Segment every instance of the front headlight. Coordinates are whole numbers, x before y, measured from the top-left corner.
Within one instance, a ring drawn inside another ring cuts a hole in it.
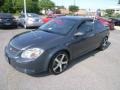
[[[43,49],[37,48],[33,48],[23,51],[23,53],[21,55],[22,58],[29,59],[35,59],[39,57],[44,51]]]

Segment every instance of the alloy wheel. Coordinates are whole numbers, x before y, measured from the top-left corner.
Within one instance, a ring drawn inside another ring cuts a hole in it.
[[[56,74],[58,74],[62,72],[67,68],[68,64],[68,56],[65,54],[58,54],[55,58],[53,62],[52,69],[52,71]]]
[[[102,49],[104,50],[107,46],[108,42],[108,38],[106,38],[108,37],[104,38],[102,45]]]

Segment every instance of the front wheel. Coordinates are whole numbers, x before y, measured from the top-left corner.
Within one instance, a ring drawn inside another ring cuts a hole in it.
[[[105,50],[108,44],[108,37],[105,37],[102,42],[99,48],[101,50]]]
[[[65,52],[60,52],[56,54],[55,54],[52,59],[49,66],[49,72],[51,72],[51,73],[56,75],[61,73],[65,71],[67,69],[69,60],[68,54]]]

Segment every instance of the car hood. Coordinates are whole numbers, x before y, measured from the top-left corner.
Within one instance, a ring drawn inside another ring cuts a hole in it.
[[[19,49],[23,49],[33,47],[39,47],[45,49],[47,49],[46,46],[48,47],[52,45],[54,45],[54,43],[58,42],[58,40],[63,38],[64,37],[60,35],[47,32],[38,30],[34,31],[25,32],[20,34],[19,34],[12,38],[14,39],[11,39],[10,44],[10,45]]]

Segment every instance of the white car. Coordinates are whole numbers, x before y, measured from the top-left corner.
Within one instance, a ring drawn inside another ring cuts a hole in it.
[[[34,13],[28,13],[26,14],[27,16],[25,20],[25,14],[21,14],[19,17],[18,21],[19,25],[23,26],[25,29],[31,27],[38,27],[42,25],[43,24],[42,20],[42,16],[39,15]]]

